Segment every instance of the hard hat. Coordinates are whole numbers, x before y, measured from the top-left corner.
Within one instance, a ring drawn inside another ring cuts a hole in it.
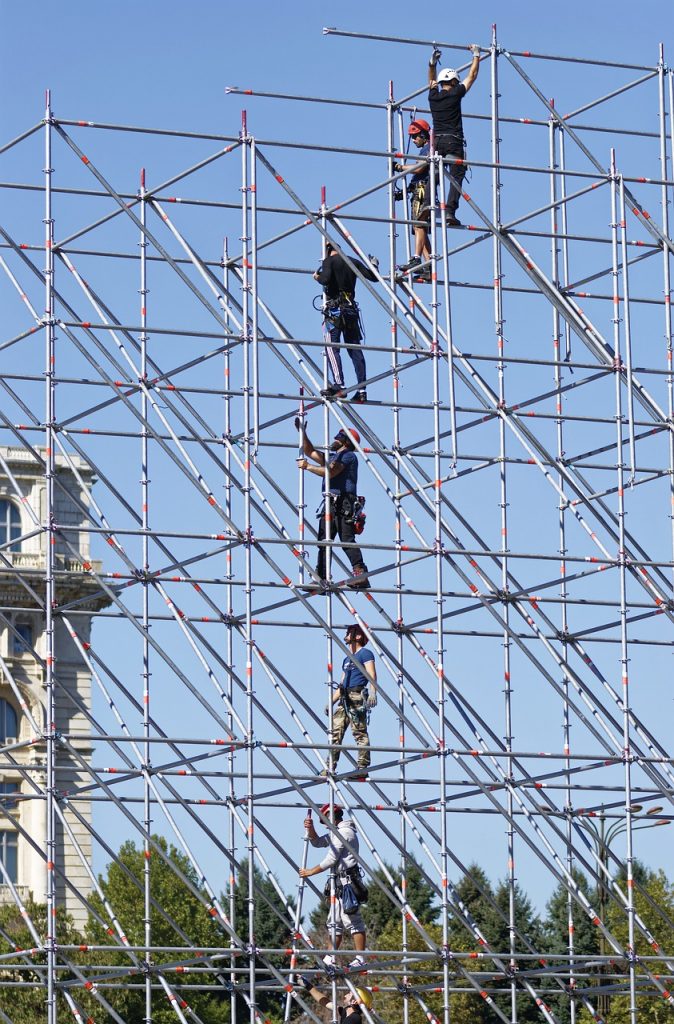
[[[430,134],[430,124],[424,119],[420,118],[412,121],[408,128],[408,134],[411,136],[423,133]]]
[[[459,76],[456,70],[452,68],[445,68],[439,73],[437,80],[439,83],[452,81],[453,80],[458,80]]]
[[[335,436],[335,440],[345,439],[352,444],[352,438],[359,444],[361,440],[360,435],[357,430],[350,428],[348,430],[340,429]]]
[[[372,1008],[373,1004],[373,996],[371,990],[357,987],[356,990],[359,1000],[368,1010]]]
[[[330,809],[330,804],[326,802],[320,809],[320,813],[325,816],[329,813]],[[343,814],[343,808],[338,804],[334,804],[334,811],[339,812]]]

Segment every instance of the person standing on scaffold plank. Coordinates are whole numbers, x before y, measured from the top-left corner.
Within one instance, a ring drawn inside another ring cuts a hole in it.
[[[480,47],[473,43],[469,48],[473,56],[468,74],[463,83],[459,81],[458,73],[453,68],[445,68],[438,73],[437,65],[442,53],[437,48],[433,50],[428,69],[429,87],[428,97],[433,123],[435,150],[439,155],[453,158],[459,162],[451,163],[448,167],[450,186],[447,208],[447,226],[460,228],[461,222],[455,217],[462,191],[462,184],[467,171],[465,140],[463,130],[461,106],[462,99],[470,89],[478,76],[480,59]]]
[[[346,397],[346,392],[340,350],[340,340],[350,346],[347,350],[354,366],[358,385],[362,385],[366,379],[366,367],[364,354],[359,346],[363,339],[360,311],[355,299],[357,276],[334,246],[328,241],[326,248],[326,256],[313,276],[324,288],[324,329],[328,367],[333,382],[320,392],[324,397],[331,400]],[[377,277],[373,270],[354,257],[348,257],[360,274],[367,280],[376,281]],[[366,402],[367,396],[365,387],[359,387],[353,395],[354,402]],[[378,259],[369,257],[373,267],[378,268]]]
[[[358,495],[358,462],[354,442],[360,443],[360,436],[355,429],[340,429],[332,442],[327,460],[329,480],[329,490],[323,492],[323,501],[318,511],[318,539],[319,543],[316,572],[322,585],[327,584],[327,548],[322,544],[326,539],[325,507],[327,502],[330,515],[330,541],[338,533],[352,567],[352,578],[347,585],[353,589],[369,589],[370,585],[360,547],[355,544],[355,536],[362,528],[358,521],[365,518],[361,510],[365,499]],[[298,459],[298,468],[325,479],[326,458],[324,453],[316,449],[305,430],[302,435],[304,457]],[[295,421],[297,429],[303,428],[299,416]]]
[[[402,273],[411,271],[416,280],[430,282],[431,276],[430,258],[431,254],[428,228],[430,217],[430,200],[429,165],[427,159],[410,163],[398,162],[394,164],[394,171],[412,174],[408,187],[410,197],[411,217],[414,223],[415,252],[408,262],[397,269]],[[419,157],[426,158],[430,155],[430,126],[424,118],[417,118],[409,125],[408,134],[418,151]]]

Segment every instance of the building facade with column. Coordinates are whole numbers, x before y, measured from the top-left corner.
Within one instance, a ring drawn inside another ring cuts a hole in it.
[[[47,494],[42,451],[0,445],[0,903],[23,901],[30,896],[38,903],[45,902],[47,853],[46,745],[44,739],[48,718],[46,679],[47,649],[45,599]],[[54,650],[55,710],[55,790],[57,809],[54,834],[57,902],[81,929],[87,920],[86,896],[91,892],[92,840],[88,766],[91,754],[89,711],[91,707],[91,675],[82,652],[90,641],[92,615],[109,602],[93,575],[102,565],[91,560],[88,508],[95,475],[87,463],[77,456],[62,457],[57,455],[54,485],[55,565]]]

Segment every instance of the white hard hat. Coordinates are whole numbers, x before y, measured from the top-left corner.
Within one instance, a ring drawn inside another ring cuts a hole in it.
[[[459,76],[456,70],[452,68],[444,68],[438,76],[437,80],[439,83],[444,82],[448,82],[454,80],[458,80]]]

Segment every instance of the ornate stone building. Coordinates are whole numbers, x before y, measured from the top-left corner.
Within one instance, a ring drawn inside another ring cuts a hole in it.
[[[47,720],[45,676],[47,650],[44,607],[47,534],[41,527],[47,515],[44,467],[32,453],[22,448],[0,447],[0,902],[33,897],[38,904],[45,901],[47,852],[46,749],[44,737]],[[73,746],[74,754],[57,742],[55,758],[55,787],[63,820],[56,814],[55,855],[57,898],[81,928],[87,917],[86,905],[80,897],[91,892],[91,882],[86,865],[91,865],[91,802],[86,791],[79,796],[77,792],[91,781],[78,758],[89,762],[91,729],[86,714],[91,705],[91,675],[60,613],[69,613],[71,625],[84,645],[90,640],[91,613],[108,603],[87,566],[97,570],[102,564],[91,561],[87,511],[94,476],[86,462],[74,455],[69,462],[57,456],[54,489],[55,524],[61,531],[56,540],[54,643],[55,713],[56,733]]]

